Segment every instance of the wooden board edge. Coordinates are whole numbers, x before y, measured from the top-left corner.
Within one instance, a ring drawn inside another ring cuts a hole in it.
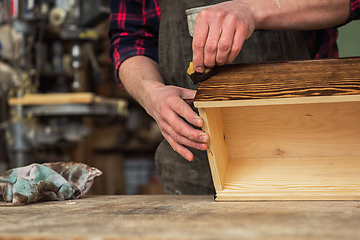
[[[227,174],[230,158],[228,147],[225,137],[223,120],[222,119],[221,108],[209,108],[207,109],[199,109],[200,116],[204,121],[203,130],[209,134],[210,140],[207,151],[209,163],[211,170],[214,185],[216,191],[222,190],[224,186]]]
[[[32,94],[27,94],[20,98],[10,98],[8,101],[9,106],[22,105],[45,105],[58,104],[81,103],[92,103],[94,100],[94,94],[89,92],[85,92],[81,93],[66,93]]]
[[[258,194],[260,195],[255,195],[239,193],[233,192],[232,193],[220,191],[216,192],[216,196],[215,201],[219,202],[234,201],[360,201],[360,192],[356,195],[341,195],[328,193],[327,195],[320,196],[313,193],[308,192],[303,192],[300,194],[295,194],[291,193],[287,194],[278,194],[274,193],[273,195],[268,194],[264,195]]]
[[[250,106],[256,106],[279,105],[301,104],[322,103],[328,103],[351,102],[360,102],[360,95],[356,94],[357,95],[349,95],[327,96],[301,97],[291,98],[283,98],[261,99],[234,100],[209,101],[194,101],[194,106],[200,109],[202,108],[219,107],[227,107]]]
[[[210,142],[208,146],[207,153],[209,163],[211,171],[213,183],[216,191],[220,191],[224,188],[223,187],[225,180],[221,181],[220,173],[219,173],[215,158],[212,153],[212,149],[213,147]],[[209,134],[211,139],[211,132],[209,122],[208,115],[205,109],[199,109],[199,114],[202,119],[203,119],[204,123],[202,129],[205,132]]]

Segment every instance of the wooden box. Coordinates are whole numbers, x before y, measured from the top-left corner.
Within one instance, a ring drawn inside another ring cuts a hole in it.
[[[200,84],[194,103],[205,122],[203,128],[210,136],[208,155],[216,192],[216,201],[253,200],[360,200],[360,58],[346,58],[342,59],[318,60],[275,63],[234,65],[223,66],[218,68],[219,73]]]

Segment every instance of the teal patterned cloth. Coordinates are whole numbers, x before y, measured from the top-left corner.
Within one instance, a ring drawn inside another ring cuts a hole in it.
[[[0,176],[0,194],[6,202],[10,202],[14,205],[23,205],[38,201],[55,200],[63,200],[77,198],[86,193],[91,186],[96,176],[100,176],[102,172],[96,168],[80,163],[71,163],[57,162],[59,163],[32,164],[28,166],[11,169],[7,171]]]

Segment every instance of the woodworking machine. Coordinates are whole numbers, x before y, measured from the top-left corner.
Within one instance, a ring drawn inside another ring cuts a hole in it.
[[[76,142],[88,134],[90,130],[82,121],[82,116],[125,116],[127,107],[126,101],[111,101],[76,103],[36,104],[18,103],[8,106],[6,102],[10,98],[22,101],[28,96],[38,93],[40,75],[44,68],[45,63],[43,58],[44,52],[42,45],[46,28],[60,29],[60,39],[71,43],[71,64],[74,74],[72,87],[73,91],[81,89],[79,79],[79,71],[82,66],[82,57],[81,47],[84,42],[94,41],[98,37],[93,27],[108,16],[110,12],[106,1],[99,0],[0,0],[0,7],[0,132],[0,164],[6,159],[10,168],[32,164],[32,153],[34,149],[52,145],[61,142]],[[94,74],[99,82],[102,78],[92,47],[86,47],[86,51],[90,58]],[[61,51],[54,43],[54,52]],[[63,61],[60,56],[58,61]],[[0,165],[0,171],[4,170]]]

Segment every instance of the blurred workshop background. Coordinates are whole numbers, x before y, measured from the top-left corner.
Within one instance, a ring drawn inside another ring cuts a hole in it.
[[[55,162],[82,162],[99,169],[104,173],[95,182],[88,194],[154,194],[163,192],[163,188],[156,173],[154,163],[154,152],[162,137],[157,125],[133,99],[117,85],[114,76],[114,69],[109,59],[109,41],[107,36],[109,12],[108,2],[102,0],[0,0],[0,175],[7,169],[36,163]]]
[[[358,21],[353,21],[346,25],[339,28],[339,34],[337,42],[338,43],[339,51],[339,56],[342,57],[355,57],[360,56],[360,22]]]
[[[155,170],[154,153],[162,137],[157,125],[133,99],[116,84],[113,67],[108,57],[109,43],[107,35],[109,13],[108,2],[104,0],[0,0],[0,174],[11,168],[28,165],[32,163],[59,162],[81,162],[100,169],[104,174],[97,179],[88,194],[163,194],[163,188]],[[341,57],[360,56],[360,22],[355,21],[339,29],[338,43]]]

